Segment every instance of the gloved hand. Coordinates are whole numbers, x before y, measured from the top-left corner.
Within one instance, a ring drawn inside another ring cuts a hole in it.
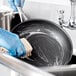
[[[17,7],[23,7],[25,0],[8,0],[8,2],[10,6],[13,10],[15,12],[17,12],[17,10],[18,12]]]
[[[24,46],[19,38],[16,34],[9,32],[0,28],[0,47],[3,47],[7,49],[9,54],[16,57],[21,57],[25,55],[26,53],[25,47]]]

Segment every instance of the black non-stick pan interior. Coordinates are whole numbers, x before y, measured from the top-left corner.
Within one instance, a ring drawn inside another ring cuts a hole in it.
[[[67,33],[61,28],[57,26],[58,25],[54,23],[46,20],[30,20],[25,22],[24,22],[17,25],[12,29],[12,33],[13,32],[17,34],[21,37],[23,37],[27,39],[31,44],[33,48],[32,55],[32,56],[27,59],[23,59],[23,61],[25,61],[33,65],[41,67],[46,66],[62,65],[67,64],[70,60],[72,56],[72,50],[73,52],[72,43]]]

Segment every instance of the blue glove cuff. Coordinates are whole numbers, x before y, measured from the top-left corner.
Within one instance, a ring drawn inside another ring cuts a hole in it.
[[[0,46],[6,48],[8,51],[9,55],[11,55],[17,57],[24,56],[26,54],[26,50],[23,44],[19,38],[19,36],[13,33],[7,31],[0,28]]]

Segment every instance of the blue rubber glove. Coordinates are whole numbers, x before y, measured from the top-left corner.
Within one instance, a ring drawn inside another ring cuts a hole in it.
[[[26,52],[24,46],[19,38],[16,34],[9,32],[0,28],[0,46],[6,48],[7,49],[9,54],[12,56],[19,57],[24,56]]]
[[[18,12],[17,7],[23,7],[25,0],[8,0],[8,2],[10,6],[13,10],[15,12],[17,12],[17,10]]]

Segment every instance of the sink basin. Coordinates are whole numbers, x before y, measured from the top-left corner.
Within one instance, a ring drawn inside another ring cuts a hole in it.
[[[76,76],[76,71],[64,71],[62,72],[53,73],[57,76]]]
[[[65,71],[53,73],[57,76],[76,76],[76,67],[74,70],[72,69]],[[74,60],[76,60],[76,56],[73,55],[71,61],[67,64],[70,65],[76,65],[76,61]]]
[[[76,60],[75,62],[76,56],[73,55],[71,61],[67,64],[69,65],[61,66],[49,67],[45,67],[41,68],[41,69],[46,71],[50,73],[52,73],[57,76],[76,76]]]

